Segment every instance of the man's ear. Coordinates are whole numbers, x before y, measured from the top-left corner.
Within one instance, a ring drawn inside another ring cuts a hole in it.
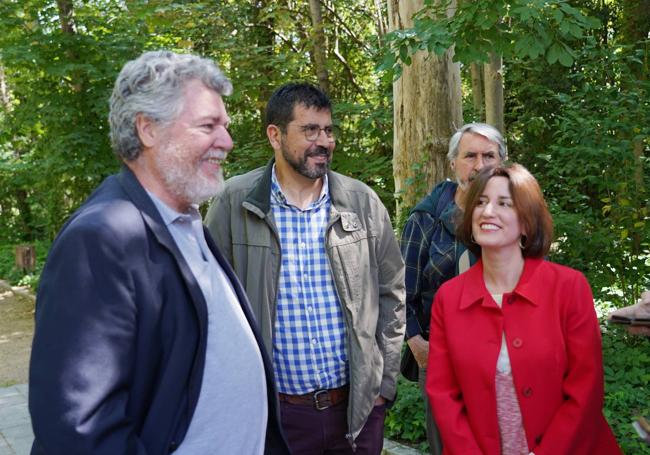
[[[269,124],[266,129],[267,137],[271,145],[274,150],[281,148],[281,138],[282,132],[277,125]]]
[[[144,147],[149,148],[153,146],[156,143],[159,130],[157,123],[152,120],[148,117],[140,113],[136,115],[135,125],[138,136]]]
[[[453,172],[454,169],[455,171],[455,160],[453,160],[450,162],[450,166]]]

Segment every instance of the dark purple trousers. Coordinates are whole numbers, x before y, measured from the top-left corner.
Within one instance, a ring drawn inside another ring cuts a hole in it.
[[[345,437],[348,431],[347,418],[347,400],[338,404],[322,411],[316,410],[313,406],[292,404],[285,402],[281,402],[281,419],[283,428],[293,455],[346,454],[353,455],[380,455],[383,447],[383,433],[386,405],[375,406],[361,432],[355,441],[355,452]]]

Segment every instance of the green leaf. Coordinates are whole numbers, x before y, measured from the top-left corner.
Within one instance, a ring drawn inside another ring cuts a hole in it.
[[[554,42],[550,47],[547,52],[546,55],[546,59],[549,64],[553,64],[557,62],[563,50],[561,46],[558,43]]]
[[[572,56],[566,49],[562,49],[558,56],[558,60],[560,64],[566,67],[570,67],[573,63],[574,60]]]

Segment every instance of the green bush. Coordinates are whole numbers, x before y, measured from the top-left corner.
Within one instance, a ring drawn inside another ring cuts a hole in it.
[[[426,430],[424,408],[424,404],[420,390],[417,383],[407,381],[400,375],[398,382],[398,390],[396,402],[387,412],[384,431],[385,437],[412,445],[416,445],[421,452],[428,452],[428,444],[426,441]]]
[[[623,329],[606,326],[603,330],[603,353],[605,380],[605,402],[604,413],[617,438],[619,444],[626,454],[650,454],[650,448],[640,440],[631,424],[639,416],[650,416],[650,397],[648,393],[648,386],[650,382],[650,346],[644,337],[629,336]]]
[[[36,253],[36,268],[33,273],[26,274],[23,270],[18,270],[15,266],[15,249],[17,245],[12,243],[6,244],[0,244],[0,278],[9,281],[12,285],[27,286],[33,291],[36,291],[42,270],[51,244],[45,241],[34,241]]]

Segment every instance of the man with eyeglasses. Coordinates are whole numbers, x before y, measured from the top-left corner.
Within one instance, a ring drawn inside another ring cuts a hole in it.
[[[278,88],[271,97],[266,108],[266,133],[275,156],[267,166],[227,180],[224,191],[215,198],[206,216],[206,224],[246,289],[263,336],[266,349],[272,357],[281,405],[281,420],[293,454],[349,453],[360,454],[381,454],[385,406],[395,398],[400,350],[405,321],[404,266],[387,211],[375,193],[363,183],[329,170],[336,138],[330,99],[317,87],[304,83],[291,83]]]

